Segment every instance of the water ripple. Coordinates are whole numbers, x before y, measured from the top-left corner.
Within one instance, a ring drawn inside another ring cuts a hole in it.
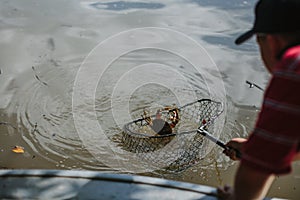
[[[96,2],[89,5],[97,9],[102,9],[106,10],[119,11],[133,9],[160,9],[164,7],[165,7],[165,5],[161,3],[156,3],[152,2],[148,3],[144,2],[133,2],[119,1],[116,1],[112,2],[106,2],[108,3]]]

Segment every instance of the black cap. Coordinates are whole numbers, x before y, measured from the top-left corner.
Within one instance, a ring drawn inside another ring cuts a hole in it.
[[[292,32],[295,31],[300,31],[300,0],[259,0],[256,5],[255,10],[255,19],[254,24],[252,29],[243,34],[234,41],[238,45],[244,42],[253,36],[254,34],[259,33],[271,34]]]

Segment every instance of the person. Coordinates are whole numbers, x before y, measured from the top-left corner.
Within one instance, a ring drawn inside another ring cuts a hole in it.
[[[218,193],[221,199],[262,199],[267,193],[276,175],[280,175],[290,173],[292,161],[299,158],[300,128],[300,21],[300,0],[259,0],[256,5],[255,10],[255,18],[253,28],[236,39],[235,43],[240,44],[251,38],[255,34],[261,56],[265,66],[272,76],[264,95],[262,107],[254,128],[248,139],[238,138],[234,138],[226,144],[230,149],[223,152],[232,159],[237,159],[234,149],[241,151],[241,157],[239,165],[235,175],[234,185],[233,189],[227,186],[218,189]]]

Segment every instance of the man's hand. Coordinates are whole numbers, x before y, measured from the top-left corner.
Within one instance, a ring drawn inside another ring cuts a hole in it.
[[[228,200],[233,199],[233,188],[227,185],[223,186],[225,187],[218,187],[217,189],[218,199],[224,200]]]
[[[300,152],[298,152],[293,159],[293,161],[299,161],[300,159]]]
[[[233,139],[229,141],[226,145],[228,147],[230,147],[222,152],[224,153],[224,154],[228,156],[233,160],[239,160],[239,159],[236,154],[236,153],[235,149],[236,150],[240,152],[241,152],[243,146],[247,140],[248,139],[240,138],[233,138]]]

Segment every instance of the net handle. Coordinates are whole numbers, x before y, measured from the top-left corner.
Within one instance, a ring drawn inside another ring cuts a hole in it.
[[[218,139],[210,133],[207,131],[205,129],[206,124],[198,128],[197,133],[201,134],[203,136],[216,144],[221,147],[225,150],[234,150],[236,154],[236,157],[240,159],[241,157],[242,159],[242,155],[240,151],[231,147],[226,146],[226,144],[222,141]]]
[[[214,122],[214,121],[223,111],[223,104],[222,107],[221,111],[206,123],[202,125],[197,129],[197,133],[201,134],[203,136],[211,141],[221,147],[225,150],[234,150],[236,154],[236,157],[240,159],[242,156],[241,152],[238,150],[231,147],[226,146],[226,144],[222,141],[218,139],[206,130],[206,127]]]

